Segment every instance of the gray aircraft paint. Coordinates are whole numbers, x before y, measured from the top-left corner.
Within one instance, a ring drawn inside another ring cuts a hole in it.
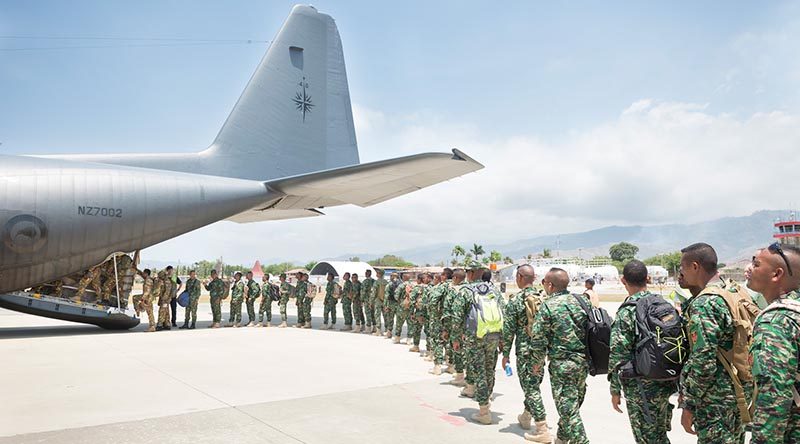
[[[307,6],[295,6],[212,145],[201,153],[161,154],[44,156],[34,157],[0,155],[0,293],[19,290],[83,271],[105,260],[111,253],[142,249],[226,218],[241,223],[322,215],[318,208],[348,204],[365,207],[483,168],[480,164],[461,152],[423,154],[365,164],[359,162],[341,44],[333,19]]]

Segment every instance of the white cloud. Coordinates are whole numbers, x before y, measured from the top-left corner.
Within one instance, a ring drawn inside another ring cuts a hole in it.
[[[353,207],[329,208],[325,217],[300,220],[241,225],[223,222],[165,243],[148,251],[152,259],[176,259],[179,252],[187,260],[223,256],[234,262],[249,262],[259,259],[310,259],[336,256],[347,253],[382,253],[438,243],[504,242],[546,234],[595,228],[611,224],[644,224],[692,222],[730,215],[743,215],[764,208],[784,208],[796,202],[797,148],[800,144],[800,116],[781,112],[757,113],[745,118],[710,113],[706,104],[639,100],[622,111],[617,119],[554,142],[543,141],[530,134],[495,140],[485,136],[482,128],[450,122],[427,112],[395,117],[359,106],[353,107],[363,162],[431,150],[442,151],[456,146],[486,165],[485,170],[365,209]]]

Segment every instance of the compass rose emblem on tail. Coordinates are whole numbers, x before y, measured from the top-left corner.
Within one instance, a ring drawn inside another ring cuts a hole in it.
[[[293,99],[295,105],[297,110],[302,114],[303,122],[305,122],[306,114],[309,114],[314,106],[311,96],[308,94],[307,89],[309,85],[306,81],[306,77],[303,77],[302,81],[297,84],[302,88],[302,92],[298,91]]]

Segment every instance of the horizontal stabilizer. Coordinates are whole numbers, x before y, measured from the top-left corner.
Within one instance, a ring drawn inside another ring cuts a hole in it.
[[[284,196],[269,203],[263,207],[254,209],[228,219],[239,222],[251,222],[276,219],[271,213],[292,212],[316,211],[313,209],[349,204],[366,207],[469,173],[482,169],[484,166],[455,148],[451,154],[441,153],[428,153],[334,169],[265,182],[266,186],[275,194]]]

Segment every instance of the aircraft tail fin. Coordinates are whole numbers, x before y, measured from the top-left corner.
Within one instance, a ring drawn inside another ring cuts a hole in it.
[[[359,163],[359,158],[342,47],[337,27],[332,17],[321,13],[311,6],[296,5],[276,36],[213,143],[202,155],[215,158],[214,163],[222,169],[217,175],[261,180],[335,168]]]

